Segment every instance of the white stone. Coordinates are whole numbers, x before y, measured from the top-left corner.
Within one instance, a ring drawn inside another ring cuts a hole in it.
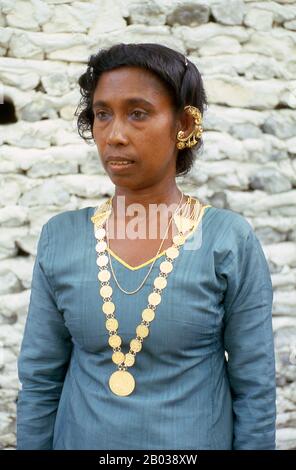
[[[205,83],[206,92],[207,92],[210,103],[246,108],[249,107],[257,109],[265,109],[274,108],[280,101],[281,94],[285,89],[286,84],[275,80],[271,80],[249,81],[236,77],[217,76],[215,77],[209,77]]]
[[[146,42],[154,42],[162,44],[184,53],[185,50],[183,42],[175,36],[171,34],[171,29],[167,26],[128,25],[124,30],[111,31],[107,34],[94,34],[85,36],[84,41],[79,45],[70,45],[69,41],[65,41],[67,48],[64,46],[60,48],[56,47],[55,51],[47,53],[47,58],[51,60],[63,60],[69,62],[85,62],[91,53],[97,53],[99,49],[109,47],[116,43],[122,42],[127,43]]]
[[[9,192],[9,188],[11,187],[15,187],[16,184],[20,193],[23,193],[30,190],[35,187],[39,185],[42,180],[34,179],[27,178],[26,176],[17,174],[12,174],[2,177],[0,174],[0,188],[3,188]],[[10,201],[6,201],[5,206],[10,205]],[[13,202],[12,199],[11,202]],[[8,200],[8,195],[7,198]],[[5,197],[4,200],[5,202]]]
[[[276,216],[278,215],[283,216],[292,217],[296,216],[296,206],[286,204],[288,205],[284,206],[280,206],[279,208],[272,208],[269,210],[269,214],[272,216]],[[293,232],[289,234],[289,240],[294,241],[296,241],[294,236],[296,235],[296,233],[294,230]]]
[[[52,14],[53,10],[41,0],[21,0],[17,0],[12,11],[6,16],[7,24],[12,27],[23,29],[27,29],[33,31],[38,31],[40,27],[44,22],[49,20]]]
[[[19,120],[20,118],[20,110],[30,103],[35,93],[34,91],[25,92],[18,88],[9,86],[10,85],[5,85],[4,88],[4,92],[6,99],[9,99],[14,105],[17,119]],[[4,127],[8,129],[10,130],[10,126],[14,124],[10,124]],[[4,130],[3,131],[3,135],[5,135]]]
[[[206,161],[219,159],[219,160],[227,158],[235,160],[246,160],[247,154],[241,141],[233,138],[229,134],[221,132],[216,132],[213,131],[209,132],[204,132],[203,137],[204,145],[204,149],[202,155],[198,160],[206,160]],[[215,155],[216,151],[218,155],[218,159]]]
[[[286,89],[281,95],[280,104],[291,108],[296,109],[296,81],[291,81],[291,82],[287,84]]]
[[[0,447],[6,450],[15,450],[16,444],[16,437],[14,433],[9,433],[7,434],[1,434],[0,441]]]
[[[43,93],[38,92],[34,94],[34,99],[29,103],[24,106],[20,111],[20,119],[31,122],[41,121],[43,119],[57,119],[58,117],[57,113],[50,104],[49,100],[47,98]]]
[[[208,40],[207,43],[199,48],[199,54],[202,56],[214,56],[222,54],[226,52],[228,54],[236,54],[241,50],[241,46],[238,40],[234,38],[226,36],[218,36]]]
[[[56,33],[67,32],[71,33],[78,32],[88,32],[91,34],[98,34],[107,33],[111,31],[121,29],[125,27],[126,23],[122,17],[121,9],[118,1],[114,0],[111,4],[109,0],[97,0],[92,2],[79,2],[73,1],[70,5],[62,4],[55,7],[53,17],[47,23],[43,25],[43,30],[47,33]]]
[[[47,179],[43,183],[22,195],[20,199],[20,204],[27,206],[46,205],[53,204],[58,206],[62,206],[68,202],[69,202],[69,194],[61,184],[55,179]]]
[[[67,79],[67,76],[63,73],[55,73],[45,76],[43,76],[41,80],[43,86],[47,93],[56,96],[61,96],[69,91],[70,87],[69,88],[69,83]]]
[[[2,27],[6,26],[6,21],[4,16],[0,11],[0,27]]]
[[[93,147],[87,146],[84,158],[81,159],[80,172],[86,174],[105,174],[105,172],[100,156],[98,155],[98,151],[96,147],[94,145]]]
[[[9,272],[15,276],[21,283],[24,289],[29,289],[31,286],[32,273],[33,269],[34,259],[32,256],[18,256],[17,258],[13,258],[5,259],[0,261],[0,272]]]
[[[266,193],[260,190],[255,190],[251,192],[245,192],[233,191],[225,190],[226,201],[230,208],[232,210],[248,216],[253,216],[259,214],[258,210],[254,209],[255,204],[262,201],[266,201]],[[264,203],[261,203],[260,210],[260,214],[264,216],[266,215],[267,208],[264,205]],[[275,196],[283,196],[283,192],[282,194]],[[267,198],[271,198],[270,194]]]
[[[0,64],[1,70],[9,73],[10,72],[17,74],[26,72],[27,73],[33,73],[37,75],[46,75],[54,73],[67,73],[67,70],[71,71],[76,70],[77,66],[76,64],[69,64],[69,69],[65,63],[56,61],[44,61],[28,59],[24,59],[9,57],[0,57]],[[80,64],[80,69],[82,66]]]
[[[248,160],[253,161],[255,161],[259,163],[263,163],[267,161],[268,161],[268,155],[270,155],[271,149],[271,143],[267,141],[263,140],[263,138],[259,139],[256,139],[248,138],[244,140],[244,150],[247,152],[248,156]]]
[[[231,176],[235,176],[237,168],[237,163],[233,161],[226,160],[218,161],[209,161],[197,160],[192,171],[192,178],[196,179],[202,175],[203,182],[209,181],[210,178],[213,179],[214,183],[218,182],[220,177],[229,175]]]
[[[287,177],[275,168],[265,166],[257,169],[249,175],[250,188],[255,189],[261,189],[267,192],[272,193],[278,193],[288,191],[292,189],[292,185],[288,177]]]
[[[61,134],[62,131],[67,129],[68,133],[74,135],[74,129],[71,128],[71,124],[61,119],[53,119],[51,120],[45,120],[31,123],[22,121],[14,124],[9,124],[5,126],[5,133],[3,126],[0,130],[0,138],[2,137],[4,143],[8,143],[9,145],[13,145],[24,148],[38,148],[42,149],[50,147],[52,145],[56,145],[57,141],[57,136]]]
[[[165,24],[166,20],[166,11],[163,5],[159,1],[155,0],[151,0],[148,2],[141,2],[141,0],[132,0],[129,4],[129,15],[133,24],[163,25]]]
[[[10,42],[9,56],[18,58],[43,59],[45,54],[50,54],[55,51],[58,51],[62,49],[66,50],[75,46],[89,45],[90,41],[87,35],[80,33],[56,33],[52,34],[43,32],[39,32],[23,31],[11,28],[7,28],[8,32],[13,33]],[[87,59],[88,55],[86,55],[84,61]]]
[[[6,228],[0,227],[0,260],[11,257],[16,256],[17,252],[17,248],[16,243],[29,232],[27,227],[16,227],[18,228],[4,227]]]
[[[67,106],[62,107],[60,111],[60,117],[65,120],[72,121],[73,117],[75,112],[76,106],[75,106],[65,105]]]
[[[36,73],[28,72],[24,72],[22,73],[11,70],[7,72],[0,70],[0,79],[4,85],[8,85],[14,87],[19,87],[21,91],[31,90],[35,88],[39,82],[39,78]]]
[[[276,315],[285,315],[285,316],[289,315],[295,317],[294,322],[296,327],[296,293],[292,291],[281,290],[281,291],[274,292],[273,309],[273,314]],[[296,247],[295,249],[295,253],[292,253],[292,260],[290,261],[288,260],[289,252],[288,250],[284,248],[283,258],[279,261],[278,253],[272,254],[270,255],[269,259],[276,264],[283,264],[285,259],[287,264],[293,263],[295,268],[296,264]],[[289,242],[284,242],[279,244],[280,246]]]
[[[20,290],[20,284],[17,278],[14,273],[8,271],[3,269],[1,265],[1,260],[0,262],[0,295],[5,294],[16,292]]]
[[[5,181],[4,179],[0,178],[0,185],[1,197],[0,204],[1,206],[5,206],[11,204],[16,204],[18,201],[21,194],[20,188],[19,188],[18,184],[14,181]]]
[[[60,4],[69,4],[67,3],[71,4],[74,0],[45,0],[46,3],[55,5]],[[81,0],[84,1],[89,1],[87,0]]]
[[[38,175],[42,177],[68,172],[77,173],[77,167],[86,163],[88,160],[91,149],[86,143],[83,142],[76,145],[52,146],[46,149],[27,149],[16,147],[9,145],[3,145],[0,149],[0,170],[2,162],[14,163],[15,172],[21,172],[25,171],[30,176],[36,178]],[[97,166],[99,166],[99,158],[97,155]],[[50,168],[48,167],[48,163],[50,163]]]
[[[289,139],[295,137],[296,115],[294,110],[285,109],[273,110],[269,111],[263,124],[263,128],[264,132],[271,134],[279,138],[284,140],[286,142],[290,142],[286,139]],[[291,153],[293,153],[293,140],[292,142]]]
[[[172,25],[177,24],[186,25],[192,27],[198,26],[209,22],[210,9],[209,0],[196,0],[193,2],[189,2],[186,0],[176,0],[172,1],[166,0],[156,0],[158,5],[160,4],[164,10],[166,15],[166,24]]]
[[[288,21],[284,22],[283,26],[287,29],[291,30],[296,31],[296,20],[290,20],[292,21]]]
[[[277,392],[277,396],[276,400],[277,408],[278,413],[282,413],[287,412],[294,411],[295,407],[295,404],[284,396],[283,397],[284,389],[280,388],[278,388]]]
[[[198,49],[206,44],[207,41],[218,36],[228,36],[235,39],[240,43],[244,43],[248,40],[251,33],[243,27],[237,26],[228,26],[220,25],[216,23],[209,23],[196,27],[180,26],[176,26],[172,27],[172,32],[175,37],[180,39],[184,42],[187,49],[193,50]]]
[[[287,60],[287,57],[294,57],[296,53],[296,43],[294,37],[294,33],[280,28],[274,28],[270,31],[266,32],[254,32],[247,43],[243,45],[243,52],[250,52],[264,55],[268,57],[272,57],[278,60],[283,61]]]
[[[36,42],[30,41],[30,38],[28,34],[33,34],[31,33],[23,32],[20,30],[14,30],[9,46],[8,56],[13,57],[40,59],[40,60],[44,59],[44,54],[40,45]]]
[[[280,266],[288,265],[292,267],[296,267],[296,247],[295,243],[291,242],[281,242],[283,243],[272,245],[266,245],[266,253],[268,254],[268,258],[277,265]]]
[[[23,290],[22,292],[3,295],[1,295],[0,299],[1,301],[0,312],[2,316],[9,317],[12,315],[16,315],[18,316],[22,315],[26,315],[30,297],[30,290]]]
[[[242,21],[246,10],[243,0],[214,0],[210,2],[212,14],[217,21],[222,23],[226,25],[238,25],[242,24]]]
[[[277,23],[282,23],[282,22],[295,19],[296,13],[296,5],[279,5],[279,2],[271,1],[257,2],[252,3],[252,7],[262,10],[264,12],[272,12],[274,19]],[[285,0],[284,3],[288,2]]]
[[[244,24],[247,26],[252,28],[256,30],[267,31],[271,30],[272,29],[273,19],[273,13],[269,11],[263,11],[255,8],[251,8],[247,13],[244,18]]]
[[[257,202],[254,204],[253,209],[258,212],[273,209],[278,209],[278,212],[282,206],[295,206],[296,198],[296,190],[292,190],[287,192],[273,195],[266,195],[266,197],[260,199],[258,198]]]
[[[276,446],[278,450],[283,450],[296,449],[296,429],[294,428],[278,428],[276,432]]]
[[[0,173],[3,165],[8,162],[11,164],[15,173],[25,171],[30,178],[37,178],[49,176],[53,176],[58,174],[77,173],[78,169],[78,166],[83,158],[83,149],[86,156],[87,154],[86,150],[83,145],[77,146],[65,146],[59,147],[53,146],[46,149],[22,149],[8,145],[3,145],[0,151]],[[27,213],[27,208],[18,208],[14,209],[17,211],[17,216],[22,216]],[[2,219],[0,210],[0,224]],[[12,223],[15,223],[14,218],[12,218]],[[13,211],[10,216],[13,216]]]
[[[2,324],[0,330],[0,341],[7,347],[11,348],[16,346],[17,348],[20,344],[21,340],[21,335],[17,328],[16,329],[16,325],[14,325]]]
[[[79,144],[81,143],[81,139],[77,132],[76,133],[76,128],[74,131],[74,125],[73,127],[73,131],[71,128],[67,129],[58,129],[56,133],[53,137],[53,144],[58,146],[75,144]]]
[[[7,48],[8,48],[13,34],[13,30],[7,27],[0,27],[0,46],[1,46],[6,49]]]
[[[5,372],[6,373],[16,372],[16,362],[17,358],[12,349],[5,347],[2,348],[3,368]]]
[[[286,140],[286,146],[289,153],[296,154],[296,137],[292,137],[292,139],[290,139]]]
[[[260,79],[279,78],[292,79],[294,78],[294,74],[288,71],[286,67],[281,63],[270,57],[265,57],[258,54],[250,54],[246,53],[242,54],[236,53],[231,49],[230,50],[226,49],[219,51],[219,61],[214,57],[205,55],[205,56],[197,58],[193,56],[191,59],[195,64],[202,74],[211,75],[223,74],[232,76],[245,75],[246,78],[251,79]],[[207,43],[205,46],[200,48],[199,52],[202,56],[206,47],[207,49]],[[209,53],[215,52],[215,49],[209,48]],[[238,44],[237,50],[241,49],[241,46]],[[212,44],[212,39],[210,39],[208,44]],[[221,36],[216,39],[221,39]],[[233,42],[233,38],[228,38],[232,40]],[[219,48],[219,43],[217,47]]]
[[[56,33],[71,32],[76,33],[87,32],[95,17],[99,12],[99,7],[92,3],[74,2],[70,5],[64,4],[56,6],[53,13],[51,20],[43,25],[43,30],[47,33]]]
[[[126,2],[114,1],[113,0],[111,5],[110,0],[100,0],[96,2],[97,8],[97,13],[94,17],[89,29],[89,34],[93,36],[104,33],[108,33],[113,31],[122,30],[126,27],[126,22],[123,18],[123,15],[128,17],[128,12],[123,9],[128,6]]]
[[[0,387],[6,389],[13,389],[17,390],[19,385],[19,383],[18,379],[15,375],[9,376],[2,376],[0,373]]]
[[[4,412],[0,412],[0,434],[6,434],[13,431],[14,422],[13,417],[8,414]]]
[[[209,123],[208,130],[222,131],[231,133],[234,125],[239,124],[245,126],[251,122],[257,127],[259,127],[263,125],[268,115],[267,112],[234,107],[230,108],[225,106],[216,105],[212,104],[206,112],[205,117]]]
[[[17,395],[15,391],[13,390],[2,390],[4,389],[0,390],[0,410],[3,411],[9,407],[11,402],[16,399]]]
[[[99,198],[85,198],[81,199],[78,199],[78,209],[89,207],[93,207],[94,208],[98,206],[102,201],[103,203],[103,199],[100,198],[99,202],[98,199]],[[107,200],[107,198],[104,198],[104,200]]]
[[[268,227],[276,230],[282,233],[286,233],[296,226],[296,217],[290,217],[290,218],[278,216],[276,217],[265,217],[263,218],[259,216],[255,217],[251,220],[253,220],[254,227],[259,229],[263,227]],[[296,271],[295,274],[296,276]]]
[[[283,174],[290,180],[293,186],[295,186],[296,184],[296,166],[292,159],[287,158],[279,161],[276,163],[277,167],[281,172]]]
[[[69,175],[65,176],[59,176],[56,178],[57,182],[61,184],[68,192],[77,196],[91,198],[102,196],[105,194],[112,194],[114,190],[114,186],[112,182],[105,176],[97,175]]]

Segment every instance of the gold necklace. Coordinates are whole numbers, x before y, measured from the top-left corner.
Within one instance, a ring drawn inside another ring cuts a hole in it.
[[[113,269],[112,262],[109,250],[110,249],[109,245],[108,228],[109,217],[107,218],[106,225],[106,233],[107,245],[108,249],[107,251],[109,259],[110,267],[113,277],[116,283],[120,290],[126,294],[131,295],[132,295],[139,291],[144,285],[147,279],[150,274],[157,259],[158,254],[159,254],[164,242],[170,226],[174,216],[177,213],[183,199],[184,194],[182,193],[178,205],[174,212],[174,213],[170,219],[166,229],[165,234],[162,240],[156,255],[155,254],[154,260],[149,269],[143,280],[140,284],[138,288],[132,291],[127,291],[125,290],[120,286]],[[113,195],[110,201],[110,206],[112,203]]]
[[[115,305],[112,301],[112,294],[113,290],[109,283],[111,275],[108,269],[108,257],[105,253],[107,244],[104,239],[107,231],[103,228],[104,218],[97,215],[96,219],[91,218],[94,224],[94,231],[97,242],[96,246],[97,258],[97,264],[99,268],[98,279],[101,283],[100,294],[103,300],[102,310],[106,317],[106,328],[109,333],[109,345],[113,350],[112,361],[118,366],[118,370],[112,373],[109,380],[109,386],[112,392],[119,396],[127,396],[131,394],[135,387],[135,380],[132,374],[126,369],[133,366],[135,362],[135,356],[142,348],[142,344],[145,337],[149,336],[149,326],[155,317],[155,311],[157,306],[161,301],[161,292],[167,285],[167,278],[170,272],[172,272],[174,259],[178,258],[180,246],[184,244],[186,239],[190,234],[198,222],[201,210],[197,213],[194,209],[189,233],[185,238],[185,230],[179,228],[181,224],[177,224],[179,233],[173,237],[173,244],[165,251],[166,259],[160,265],[160,270],[159,274],[154,281],[154,288],[148,297],[148,305],[142,312],[142,320],[136,329],[136,337],[130,341],[130,350],[126,355],[121,351],[121,347],[122,342],[121,337],[117,334],[118,326],[118,322],[115,316]],[[189,226],[188,218],[185,226]]]

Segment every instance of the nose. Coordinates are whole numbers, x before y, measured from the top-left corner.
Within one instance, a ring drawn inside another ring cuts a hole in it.
[[[110,145],[114,145],[119,144],[125,145],[129,142],[128,141],[126,134],[124,123],[118,118],[118,119],[114,118],[110,124],[108,131],[106,142]]]

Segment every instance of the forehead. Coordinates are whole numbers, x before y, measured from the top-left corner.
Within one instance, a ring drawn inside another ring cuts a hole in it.
[[[107,101],[112,101],[117,100],[124,101],[127,97],[140,96],[156,105],[161,102],[165,103],[170,101],[169,92],[164,83],[153,73],[145,69],[138,67],[132,67],[124,66],[108,71],[102,73],[97,83],[93,98],[93,103],[98,100]]]

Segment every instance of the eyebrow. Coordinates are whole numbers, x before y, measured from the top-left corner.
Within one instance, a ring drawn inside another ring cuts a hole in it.
[[[134,105],[140,105],[142,104],[152,108],[154,107],[152,103],[148,101],[143,98],[139,97],[135,97],[131,98],[127,98],[126,100],[123,101],[127,104]],[[94,102],[92,106],[92,109],[94,109],[101,106],[104,107],[108,107],[108,102],[102,100],[98,100]]]

